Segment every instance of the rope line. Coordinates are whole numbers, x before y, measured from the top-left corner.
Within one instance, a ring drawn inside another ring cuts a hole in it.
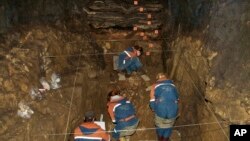
[[[212,110],[208,105],[204,99],[200,91],[194,82],[194,81],[191,76],[189,72],[187,70],[185,66],[186,66],[187,62],[185,60],[185,64],[184,69],[187,73],[192,81],[191,81],[194,86],[197,90],[197,93],[198,91],[200,98],[201,96],[201,100],[202,98],[206,106],[213,116],[216,121],[216,122],[220,127],[223,133],[226,137],[228,141],[229,141],[229,138],[225,131],[222,127],[222,126],[219,121],[217,117],[215,115]]]
[[[216,122],[199,123],[190,124],[178,125],[172,127],[174,128],[182,128],[187,127],[202,126],[216,124],[218,124],[217,120]],[[50,134],[46,134],[32,135],[35,136],[42,136],[46,135],[51,136],[69,135],[73,135],[75,133],[69,132],[65,132],[67,133],[58,133]],[[129,131],[133,130],[138,131],[145,131],[158,129],[155,127],[151,127],[153,128],[139,128],[135,129],[123,130],[117,130],[121,132],[122,131]],[[116,132],[112,130],[107,130],[109,131],[99,131],[94,133],[103,133],[101,132],[111,133]],[[233,121],[222,121],[219,123],[230,123]],[[233,122],[239,121],[240,120],[237,120]]]
[[[117,53],[117,55],[123,51],[119,51],[121,52],[116,52],[102,53],[84,53],[80,54],[66,55],[55,55],[47,56],[43,56],[43,58],[49,58],[64,57],[71,57],[78,56],[93,55],[103,55],[101,54],[106,55],[116,55]],[[160,49],[158,52],[158,50],[154,50],[149,52],[160,53],[161,53]],[[175,52],[175,50],[171,51],[170,50],[167,52]]]
[[[72,57],[77,56],[92,55],[102,55],[100,54],[107,55],[117,55],[123,52],[124,50],[123,51],[115,52],[101,53],[83,53],[79,54],[65,55],[57,55],[43,56],[43,58],[48,58],[63,57]],[[162,53],[163,50],[152,50],[149,52],[158,53]],[[176,52],[176,50],[164,50],[167,52]],[[198,57],[203,57],[201,56],[195,56]]]
[[[214,132],[222,129],[218,128],[215,128],[217,129],[206,130],[201,132],[196,132],[196,134],[188,135],[182,136],[184,135],[180,134],[179,137],[178,136],[176,137],[171,136],[170,139],[174,139],[185,138],[195,137],[198,138],[199,136],[200,135],[205,133]],[[144,140],[140,139],[139,141],[159,141],[157,140]],[[225,126],[224,128],[226,128]]]
[[[80,60],[81,56],[79,56],[78,61],[78,66],[77,66],[74,80],[73,84],[73,88],[71,96],[70,105],[68,115],[66,127],[65,131],[66,129],[66,133],[67,132],[69,124],[70,117],[71,113],[71,109],[73,101],[74,95],[76,84],[77,74],[80,64]],[[67,134],[65,134],[64,141],[66,141],[67,137]],[[82,52],[82,48],[81,47],[80,52]]]
[[[125,38],[121,39],[107,39],[109,40],[105,39],[99,39],[94,41],[106,41],[110,42],[123,41],[148,41],[151,42],[149,40],[151,39],[151,41],[161,41],[165,39],[166,39],[168,38],[150,38],[146,40],[140,39],[128,39]],[[92,41],[85,41],[88,42],[94,42]],[[73,43],[72,41],[71,43]]]

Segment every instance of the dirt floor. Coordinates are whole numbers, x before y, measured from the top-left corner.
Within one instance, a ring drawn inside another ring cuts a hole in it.
[[[9,16],[4,14],[9,12],[0,6],[0,19],[5,19],[0,22],[0,134],[0,141],[73,141],[73,131],[82,121],[84,112],[91,110],[95,111],[97,117],[103,114],[108,132],[114,128],[107,112],[107,93],[114,88],[120,89],[123,95],[130,99],[135,106],[140,122],[137,132],[132,136],[131,141],[148,140],[156,140],[153,118],[153,114],[149,107],[149,92],[145,90],[155,81],[155,75],[163,70],[171,76],[180,94],[180,114],[175,126],[171,141],[224,141],[228,140],[230,124],[249,123],[250,105],[249,89],[250,84],[249,61],[249,32],[250,27],[249,14],[250,9],[248,0],[241,1],[222,0],[213,4],[209,12],[210,18],[205,17],[204,28],[200,27],[191,31],[189,22],[202,20],[199,16],[193,17],[196,13],[189,13],[184,10],[192,10],[191,5],[199,0],[190,1],[189,5],[184,5],[182,0],[178,1],[170,1],[181,7],[172,7],[174,11],[165,9],[164,18],[157,17],[164,21],[159,39],[152,30],[148,35],[149,38],[143,38],[140,32],[133,31],[132,27],[134,23],[126,24],[135,18],[144,18],[139,15],[131,14],[131,20],[127,20],[123,13],[118,14],[122,22],[117,23],[113,16],[117,15],[116,10],[120,11],[120,3],[109,0],[104,6],[102,1],[92,2],[97,4],[91,7],[98,10],[99,5],[111,15],[102,12],[96,15],[91,12],[87,12],[93,19],[89,24],[86,13],[86,2],[78,1],[81,5],[77,8],[77,3],[72,3],[68,18],[64,17],[65,11],[60,8],[60,4],[43,2],[44,6],[41,10],[40,5],[34,1],[35,7],[32,12],[20,13],[20,21],[30,20],[30,24],[19,25],[11,27],[7,20],[12,17],[15,22],[15,9]],[[144,47],[144,55],[140,58],[150,81],[144,81],[138,73],[133,73],[131,77],[119,82],[117,72],[113,70],[113,58],[126,48],[136,44]],[[48,90],[34,95],[31,91],[43,88],[40,82],[42,78],[51,84],[51,77],[53,73],[59,74],[61,88]],[[32,21],[34,17],[50,18],[52,12],[53,25],[46,22]],[[23,113],[28,111],[30,117],[21,117],[19,111]],[[196,8],[195,12],[202,10],[202,5],[196,4]],[[159,12],[163,6],[159,5],[152,11]],[[27,6],[33,7],[31,2],[20,9],[28,10]],[[204,11],[210,9],[204,2]],[[179,20],[180,25],[170,25]],[[170,13],[175,12],[175,8],[181,13]],[[174,32],[168,29],[173,27]],[[98,20],[103,18],[105,22]],[[110,1],[113,6],[109,7]],[[67,7],[67,3],[62,4]],[[79,12],[79,8],[84,10]],[[125,9],[125,13],[130,12]],[[120,24],[117,28],[116,24]]]
[[[96,33],[93,35],[96,39],[101,46],[106,50],[105,61],[107,65],[104,71],[105,78],[98,81],[104,86],[102,91],[107,93],[103,93],[105,97],[109,91],[113,88],[119,88],[121,91],[135,106],[140,122],[138,129],[140,129],[136,133],[130,140],[155,140],[156,138],[153,121],[153,114],[149,107],[149,92],[145,90],[149,86],[155,81],[155,76],[157,73],[162,71],[162,65],[160,57],[154,57],[162,54],[159,47],[160,42],[154,42],[155,48],[153,48],[156,52],[152,53],[148,56],[144,55],[141,59],[148,76],[153,79],[149,81],[144,81],[139,74],[134,73],[132,76],[124,81],[119,81],[117,73],[113,69],[113,56],[118,54],[122,51],[128,47],[133,45],[138,44],[144,47],[144,53],[151,49],[146,47],[147,41],[140,41],[140,37],[135,35],[129,36],[127,31],[121,31],[117,30],[110,33],[102,34]],[[107,114],[105,118],[108,122],[108,130],[112,130],[112,123]],[[102,110],[106,115],[107,113],[106,109]],[[108,41],[111,39],[117,41]],[[98,41],[104,39],[106,41]]]

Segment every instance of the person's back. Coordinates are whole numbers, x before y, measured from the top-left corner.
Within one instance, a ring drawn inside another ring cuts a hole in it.
[[[165,80],[158,82],[155,86],[155,102],[156,100],[157,104],[155,104],[155,111],[157,115],[163,118],[173,118],[177,116],[178,112],[178,106],[177,102],[178,98],[178,93],[176,89],[174,83],[173,85],[172,80]]]
[[[153,86],[152,84],[150,95],[150,106],[155,115],[154,122],[155,120],[156,131],[158,138],[159,141],[168,141],[173,129],[173,126],[177,117],[178,113],[178,93],[175,86],[172,81],[172,80],[167,79],[166,75],[162,73],[157,74],[157,81]]]
[[[100,126],[95,123],[94,124],[94,119],[92,115],[87,115],[89,116],[85,116],[85,121],[79,126],[74,130],[74,141],[110,141],[110,137]]]
[[[109,93],[108,104],[108,111],[113,122],[114,123],[116,124],[114,129],[114,133],[112,134],[113,138],[117,140],[120,138],[124,137],[128,139],[135,131],[138,125],[139,121],[135,114],[135,110],[133,105],[127,99],[123,97],[118,94],[119,92],[113,90],[113,91]],[[118,131],[121,130],[123,131]]]

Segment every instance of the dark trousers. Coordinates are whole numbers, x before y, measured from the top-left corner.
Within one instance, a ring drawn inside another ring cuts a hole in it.
[[[168,137],[166,138],[158,136],[158,141],[169,141],[169,138]]]

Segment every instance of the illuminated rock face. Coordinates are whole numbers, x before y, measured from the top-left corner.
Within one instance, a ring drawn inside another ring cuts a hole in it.
[[[249,41],[247,38],[250,34],[248,22],[250,13],[249,4],[247,1],[234,2],[230,1],[221,1],[218,3],[212,5],[209,20],[203,26],[205,27],[202,32],[189,34],[183,37],[181,36],[174,40],[171,46],[174,49],[182,48],[184,52],[181,56],[178,64],[172,66],[177,66],[174,74],[181,87],[181,93],[185,95],[185,99],[182,112],[183,111],[187,118],[180,118],[178,122],[182,122],[183,123],[193,121],[193,122],[222,121],[228,122],[212,125],[200,127],[200,132],[208,132],[206,133],[200,133],[202,140],[211,140],[211,136],[216,140],[228,140],[224,134],[228,135],[228,125],[232,123],[249,123],[249,85],[250,87],[249,78],[249,55],[250,51],[248,47]],[[183,136],[187,135],[189,131],[198,132],[195,128],[189,128],[188,132],[180,130]],[[192,107],[198,111],[191,112],[196,118],[190,115],[188,111]],[[174,57],[178,58],[178,53],[174,53]],[[214,131],[208,131],[208,127],[214,129]],[[220,126],[225,127],[224,133]],[[195,138],[189,140],[199,140],[201,139],[196,138]],[[173,59],[173,63],[175,64],[175,59]],[[216,12],[216,10],[219,6],[220,7]],[[194,103],[191,101],[197,101]]]
[[[173,76],[174,81],[180,93],[180,116],[175,125],[179,126],[200,123],[212,123],[208,125],[182,127],[176,128],[171,140],[176,141],[182,140],[187,141],[227,141],[220,124],[224,129],[224,133],[228,135],[228,123],[249,123],[250,106],[249,45],[250,23],[249,19],[250,7],[248,0],[237,1],[225,0],[217,1],[218,3],[200,0],[187,1],[183,0],[170,0],[166,3],[148,3],[140,13],[141,1],[135,6],[132,1],[128,5],[122,0],[109,0],[89,1],[83,0],[47,1],[41,0],[26,2],[1,0],[0,5],[0,120],[0,140],[21,141],[25,140],[46,141],[61,141],[68,138],[72,141],[72,136],[59,135],[55,136],[50,134],[70,132],[81,122],[83,113],[88,110],[94,110],[98,115],[103,114],[109,130],[113,127],[106,111],[106,93],[117,84],[122,91],[122,95],[126,96],[135,105],[140,122],[139,129],[154,128],[153,115],[148,106],[149,96],[145,89],[153,83],[156,73],[162,71],[162,61],[166,62],[165,70],[168,74]],[[117,75],[113,73],[109,54],[118,53],[128,46],[136,43],[147,48],[142,60],[151,81],[145,81],[136,74],[123,81],[116,81]],[[51,90],[43,94],[37,99],[32,99],[29,93],[33,86],[40,88],[39,79],[45,76],[48,80],[53,72],[60,74],[62,87],[57,90]],[[23,119],[17,115],[18,105],[23,100],[34,112],[29,119]],[[130,140],[155,140],[156,136],[154,130],[140,130]],[[141,28],[152,32],[143,32],[147,39],[140,38],[137,42]],[[157,38],[159,34],[167,40],[156,40],[149,44],[145,42]],[[119,41],[103,41],[103,39],[115,39]],[[161,49],[169,50],[161,55]],[[109,76],[114,79],[114,83],[110,83]],[[163,48],[165,42],[170,48]],[[153,20],[151,24],[147,24],[149,19]],[[103,56],[103,51],[109,55]],[[21,24],[23,27],[14,27]],[[124,38],[129,40],[119,40]],[[217,123],[216,118],[221,124]],[[93,30],[88,26],[91,25]]]
[[[161,20],[160,13],[163,8],[163,5],[157,1],[151,1],[149,2],[141,1],[137,4],[139,5],[134,5],[133,2],[125,1],[118,2],[113,0],[105,0],[101,1],[93,1],[88,4],[88,6],[84,8],[84,10],[88,16],[88,21],[91,26],[98,29],[101,28],[110,28],[114,27],[129,28],[133,28],[131,27],[136,26],[142,29],[156,29],[160,27],[162,25]],[[148,24],[147,18],[146,18],[149,13],[153,13],[149,17],[153,19],[152,23]],[[151,16],[154,15],[153,17]]]
[[[208,79],[213,82],[207,89],[205,96],[213,105],[215,109],[215,113],[223,118],[236,123],[249,123],[249,111],[250,107],[249,100],[250,85],[249,78],[250,60],[249,55],[250,51],[248,47],[249,43],[247,37],[250,33],[248,24],[250,13],[249,2],[244,1],[233,3],[227,1],[219,5],[224,8],[217,11],[217,15],[211,17],[208,30],[209,36],[210,41],[211,39],[211,45],[208,47],[213,51],[218,53],[212,60],[211,70]],[[233,111],[238,111],[237,114]],[[231,13],[227,12],[231,11]]]

